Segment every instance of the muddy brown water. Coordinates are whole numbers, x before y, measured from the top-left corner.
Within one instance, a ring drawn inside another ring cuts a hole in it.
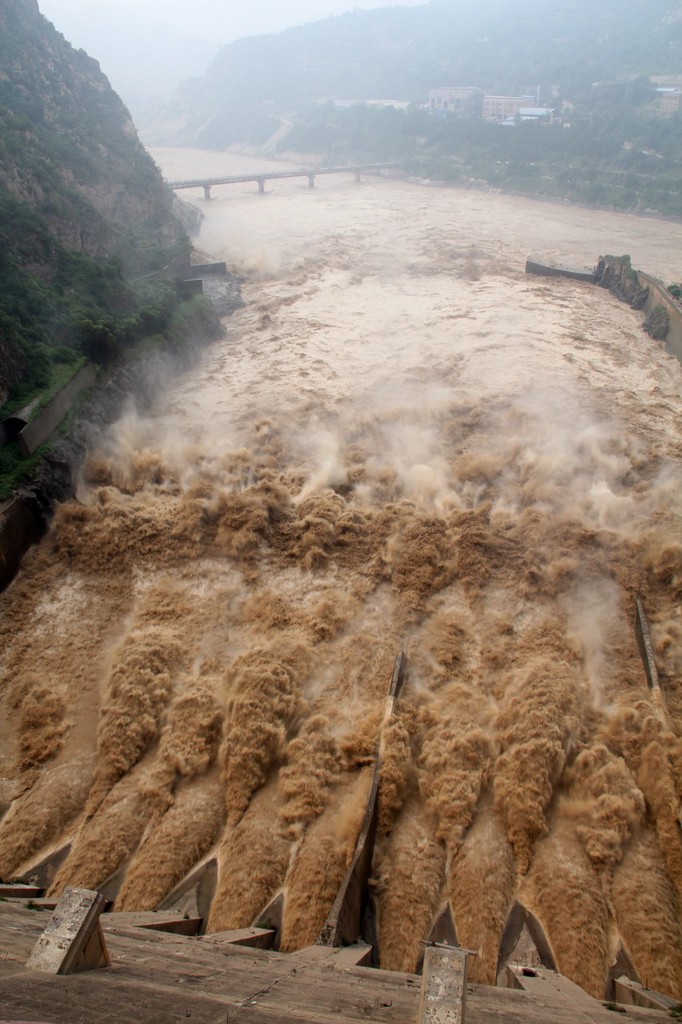
[[[168,381],[151,416],[127,412],[88,461],[77,499],[59,508],[53,527],[2,599],[0,782],[0,876],[13,877],[68,841],[74,845],[52,884],[96,887],[121,871],[120,909],[151,909],[203,858],[215,854],[221,867],[209,928],[247,926],[283,886],[287,895],[283,940],[289,950],[315,940],[349,860],[362,817],[380,731],[384,732],[385,774],[374,870],[382,965],[414,970],[424,937],[444,901],[450,900],[461,945],[479,951],[473,976],[493,983],[500,936],[513,903],[519,900],[544,926],[560,970],[599,997],[618,946],[624,945],[645,984],[680,997],[682,868],[679,816],[682,773],[682,561],[680,472],[682,367],[641,329],[641,316],[589,284],[526,277],[527,255],[590,267],[602,253],[631,254],[634,264],[668,281],[682,279],[682,225],[509,197],[350,177],[268,183],[266,196],[249,184],[184,195],[206,214],[199,246],[243,274],[246,305],[227,322],[227,335],[186,378]],[[166,149],[155,154],[169,179],[264,168],[262,159]],[[631,627],[634,595],[641,594],[651,623],[662,694],[649,694]],[[409,654],[408,680],[393,723],[383,723],[383,708],[396,652]]]

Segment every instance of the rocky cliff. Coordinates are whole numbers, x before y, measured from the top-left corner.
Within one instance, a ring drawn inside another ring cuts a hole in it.
[[[98,63],[81,50],[75,51],[42,15],[35,0],[4,0],[0,8],[0,185],[38,215],[55,240],[70,250],[103,257],[115,253],[128,258],[141,241],[165,241],[179,234],[172,212],[170,196],[153,161],[138,140],[129,113],[100,70]]]
[[[127,110],[92,57],[74,49],[41,13],[36,0],[2,0],[0,7],[0,405],[12,393],[17,401],[48,382],[55,352],[79,347],[79,323],[133,315],[140,304],[154,305],[157,299],[130,286],[129,279],[156,271],[189,246],[183,228],[174,215],[171,196],[156,165],[140,143]]]

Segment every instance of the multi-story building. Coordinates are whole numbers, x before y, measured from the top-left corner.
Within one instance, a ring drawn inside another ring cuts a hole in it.
[[[483,95],[482,89],[472,87],[443,87],[429,90],[429,108],[432,113],[447,115],[464,118],[480,117]]]
[[[535,98],[526,96],[507,96],[485,95],[482,102],[482,116],[485,120],[496,121],[502,121],[511,118],[515,118],[520,108],[527,105]]]
[[[550,124],[554,123],[555,109],[536,106],[536,97],[532,95],[510,96],[484,94],[478,87],[443,87],[429,90],[429,108],[432,113],[463,118],[481,118],[501,124],[514,124],[521,120]]]
[[[657,97],[657,106],[658,112],[661,117],[672,117],[682,109],[682,89],[678,87],[668,86],[663,86],[656,89]]]

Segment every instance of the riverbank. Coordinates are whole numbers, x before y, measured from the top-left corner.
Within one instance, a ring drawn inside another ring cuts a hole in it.
[[[437,187],[448,188],[452,187],[465,190],[497,194],[531,200],[535,202],[559,206],[570,209],[592,210],[602,213],[617,214],[652,220],[657,220],[682,225],[682,217],[664,214],[654,210],[628,209],[623,209],[603,204],[545,195],[503,188],[491,185],[483,180],[479,184],[475,180],[470,184],[444,181],[431,181],[427,182],[423,179],[414,179],[423,184],[431,184]]]

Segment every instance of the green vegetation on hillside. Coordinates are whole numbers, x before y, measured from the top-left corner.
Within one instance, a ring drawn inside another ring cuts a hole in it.
[[[34,393],[48,387],[55,367],[77,361],[79,353],[100,364],[109,363],[146,334],[162,329],[168,322],[175,305],[175,292],[170,282],[153,280],[130,283],[124,276],[121,261],[115,257],[96,259],[82,252],[69,252],[51,233],[42,218],[25,203],[21,203],[0,185],[0,346],[6,353],[13,353],[17,370],[14,381],[8,381],[8,400],[0,414],[5,414],[29,400]],[[106,345],[100,340],[105,331],[109,339]]]
[[[136,354],[143,354],[158,348],[176,350],[185,347],[188,339],[198,333],[205,337],[214,334],[217,330],[215,312],[210,302],[201,295],[184,302],[168,304],[163,315],[155,324],[148,318],[134,341]],[[29,406],[33,418],[61,390],[86,362],[85,356],[70,348],[61,347],[49,352],[51,358],[39,383],[30,390],[22,383],[0,409],[1,419]],[[70,429],[78,408],[88,395],[84,392],[76,406],[61,424],[51,439],[28,458],[22,455],[18,442],[12,441],[0,446],[0,501],[10,497],[16,488],[31,477],[37,465],[52,447],[55,441]],[[104,358],[112,361],[124,355],[131,344],[130,338],[121,336],[122,325],[115,322],[111,325],[114,336],[113,346],[105,352]],[[87,332],[90,326],[85,323],[81,327]],[[152,318],[159,312],[152,309]]]
[[[280,151],[318,152],[329,165],[358,161],[397,161],[412,175],[453,182],[481,179],[491,186],[559,198],[610,205],[620,209],[652,209],[664,214],[682,216],[682,117],[665,121],[652,117],[647,104],[632,108],[629,119],[618,118],[618,109],[614,104],[612,121],[592,120],[589,109],[577,111],[569,127],[545,126],[529,123],[506,127],[485,121],[435,117],[418,107],[403,111],[390,107],[376,107],[360,104],[341,109],[329,104],[307,106],[300,113],[295,125],[279,145]]]

